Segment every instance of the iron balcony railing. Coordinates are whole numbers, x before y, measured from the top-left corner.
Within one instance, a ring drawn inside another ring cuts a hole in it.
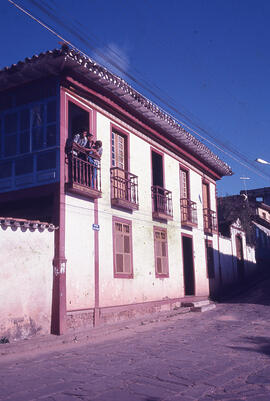
[[[135,175],[118,167],[114,167],[110,169],[111,175],[111,198],[112,204],[132,209],[138,209],[139,204],[138,203],[138,177]]]
[[[80,149],[73,145],[67,152],[67,158],[69,169],[69,188],[79,190],[86,193],[93,194],[95,198],[95,192],[101,193],[101,176],[100,161],[91,157],[89,160],[89,151],[80,148]]]
[[[173,215],[172,200],[172,192],[165,189],[159,186],[156,185],[151,187],[153,204],[153,217],[158,218],[168,218],[172,219]]]
[[[208,208],[204,208],[203,210],[204,228],[204,232],[212,234],[213,232],[217,232],[217,221],[216,212],[211,210]]]
[[[181,198],[180,200],[181,212],[181,220],[182,224],[186,225],[197,226],[197,204],[189,199],[185,198]]]

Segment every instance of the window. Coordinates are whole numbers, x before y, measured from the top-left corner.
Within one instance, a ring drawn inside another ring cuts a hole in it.
[[[152,182],[153,186],[158,186],[162,188],[163,188],[164,183],[164,179],[163,174],[164,176],[163,167],[163,155],[156,152],[152,150]]]
[[[3,113],[2,126],[1,125],[1,118],[0,122],[2,149],[0,149],[0,158],[6,158],[23,155],[51,147],[55,147],[57,144],[57,136],[56,121],[57,105],[55,100],[49,101],[44,100],[44,101],[19,108],[12,112]]]
[[[15,175],[17,176],[27,174],[29,174],[33,172],[33,155],[28,155],[28,156],[21,158],[17,159],[15,162]]]
[[[114,276],[122,278],[133,278],[132,248],[132,226],[130,221],[123,219],[113,217],[113,236],[114,270]]]
[[[168,254],[167,235],[167,231],[166,229],[154,227],[154,240],[155,262],[155,267],[156,277],[167,277],[169,276],[168,267]]]
[[[188,199],[189,199],[190,195],[189,186],[189,171],[181,168],[180,171],[180,184],[181,198]]]
[[[127,170],[128,168],[127,163],[128,165],[127,139],[126,135],[122,135],[116,131],[112,131],[112,144],[111,151],[112,163],[112,167],[117,167],[123,170]]]
[[[55,169],[56,167],[56,154],[55,150],[51,150],[53,151],[43,152],[38,154],[37,157],[37,169],[38,171],[42,170]]]

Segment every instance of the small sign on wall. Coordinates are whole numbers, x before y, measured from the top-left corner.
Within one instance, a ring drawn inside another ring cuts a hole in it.
[[[92,229],[96,231],[99,231],[100,230],[100,226],[97,224],[92,224]]]

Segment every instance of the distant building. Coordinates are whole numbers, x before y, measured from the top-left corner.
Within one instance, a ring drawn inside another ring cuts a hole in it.
[[[247,190],[244,190],[240,191],[240,194],[247,194],[248,197],[250,201],[257,201],[265,204],[270,206],[270,187],[266,187],[262,188],[258,188],[245,191]]]
[[[64,47],[59,50],[49,51],[25,60],[0,71],[0,134],[0,207],[2,216],[16,219],[39,220],[53,224],[55,241],[53,263],[52,332],[61,334],[69,327],[81,324],[91,324],[133,315],[138,311],[150,311],[175,307],[184,296],[209,296],[209,273],[218,270],[218,228],[216,202],[216,181],[232,173],[229,167],[181,126],[168,114],[110,71],[73,50]],[[93,139],[102,141],[103,153],[100,160],[94,155],[90,160],[88,152],[74,144],[74,137],[84,129],[93,134]],[[35,308],[34,298],[31,304],[24,305],[26,315],[29,307]],[[18,271],[23,268],[18,260]]]
[[[267,269],[270,261],[270,207],[262,201],[267,198],[266,188],[247,191],[241,191],[241,195],[237,195],[218,198],[218,209],[219,229],[220,235],[228,236],[231,224],[238,219],[240,220],[242,228],[245,233],[247,243],[255,247],[257,267],[261,270]]]

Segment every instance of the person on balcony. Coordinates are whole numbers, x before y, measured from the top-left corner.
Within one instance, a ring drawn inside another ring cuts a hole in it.
[[[85,185],[85,181],[88,174],[84,174],[85,170],[84,162],[87,160],[87,156],[86,149],[88,143],[93,135],[89,133],[87,129],[83,128],[80,133],[76,134],[73,139],[72,151],[72,155],[76,157],[73,163],[73,178],[78,182]]]
[[[97,180],[96,182],[97,176],[97,169],[99,166],[99,162],[101,158],[103,151],[102,145],[102,141],[98,140],[95,142],[90,142],[91,140],[89,137],[87,148],[89,148],[88,160],[91,165],[91,186],[93,187],[97,187]]]
[[[77,144],[79,148],[80,147],[84,148],[87,146],[88,142],[88,137],[93,135],[87,131],[87,129],[83,128],[85,129],[82,129],[81,133],[76,134],[73,139],[73,143],[76,144],[75,147],[75,151],[73,148],[73,154],[77,155],[75,156],[80,156],[77,151],[76,148],[78,147],[76,146]]]

